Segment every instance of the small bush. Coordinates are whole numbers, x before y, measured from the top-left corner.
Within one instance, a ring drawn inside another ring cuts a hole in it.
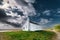
[[[60,25],[59,24],[54,26],[54,30],[60,32]]]

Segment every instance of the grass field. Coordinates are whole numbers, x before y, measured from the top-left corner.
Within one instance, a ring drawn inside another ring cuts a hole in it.
[[[29,31],[25,32],[27,31],[19,31],[17,32],[6,32],[0,33],[0,40],[53,40],[53,38],[54,38],[56,34],[54,32],[48,31],[34,31],[36,32]]]

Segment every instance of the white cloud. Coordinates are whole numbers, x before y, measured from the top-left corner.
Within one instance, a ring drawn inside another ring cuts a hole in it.
[[[11,25],[1,22],[0,23],[0,29],[19,29],[21,28],[17,28]]]
[[[11,6],[11,8],[14,8],[14,6],[17,6],[18,9],[20,9],[21,11],[23,11],[23,14],[27,15],[27,16],[33,16],[36,15],[36,12],[35,9],[31,3],[27,3],[27,2],[25,2],[24,0],[19,0],[17,1],[17,0],[8,0],[9,1],[9,4],[7,3],[7,1],[4,1],[4,3],[3,3],[4,5],[0,6],[2,8],[6,10],[6,9],[10,9],[8,7]],[[32,0],[33,2],[34,0]],[[28,1],[28,0],[27,1]],[[30,0],[29,0],[30,1]]]
[[[32,31],[39,30],[43,30],[43,26],[34,24],[32,23],[30,23],[30,30]]]
[[[46,24],[52,21],[47,19],[41,18],[41,22],[40,20],[39,24]]]
[[[34,0],[25,0],[26,2],[33,3],[36,1]]]
[[[18,2],[16,4],[15,0],[9,0],[10,4],[7,4],[5,1],[5,4],[1,7],[9,10],[10,10],[10,13],[5,13],[8,15],[6,16],[11,16],[11,18],[6,18],[6,21],[13,23],[18,23],[18,24],[25,23],[24,27],[28,26],[26,27],[28,28],[25,30],[28,30],[29,28],[28,29],[29,25],[29,20],[24,20],[24,19],[28,17],[23,17],[22,15],[22,17],[16,13],[13,13],[12,10],[11,10],[7,7],[11,6],[13,9],[15,5],[16,7],[17,5],[18,9],[22,10],[25,15],[28,16],[28,15],[31,16],[37,15],[36,14],[35,10],[32,4],[28,3],[28,5],[26,5],[22,2],[23,3],[19,5]],[[0,29],[15,29],[15,27],[14,27],[11,25],[4,23],[6,24],[1,23]],[[30,27],[30,30],[35,31],[33,30],[38,30],[43,29],[41,27],[43,26],[40,26],[33,24],[30,23]],[[28,2],[33,2],[31,3],[35,2],[30,0],[31,1]],[[18,18],[13,18],[16,17]],[[24,22],[26,21],[26,23]],[[18,29],[20,29],[19,27]],[[47,23],[47,22],[46,21],[46,23]],[[24,24],[22,24],[22,25],[23,25]],[[16,28],[16,29],[17,29],[18,28]],[[28,0],[27,0],[27,1],[28,1]]]
[[[21,10],[23,10],[23,13],[30,16],[33,16],[36,15],[36,12],[35,9],[31,3],[28,3],[24,1],[21,1],[21,0],[20,1],[15,0],[17,5]],[[21,2],[20,1],[21,1]]]
[[[43,30],[43,26],[34,24],[33,23],[29,23],[29,20],[27,20],[27,21],[23,27],[22,28],[23,31],[29,31],[27,30],[31,31],[42,30]]]
[[[4,9],[8,8],[9,4],[5,3],[2,3],[5,5],[0,5],[0,8]]]
[[[57,13],[60,13],[60,8],[58,8],[57,11]]]
[[[50,10],[46,10],[42,13],[48,16],[50,15]]]

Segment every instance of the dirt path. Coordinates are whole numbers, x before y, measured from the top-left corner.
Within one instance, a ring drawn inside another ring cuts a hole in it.
[[[58,40],[60,40],[60,32],[58,32],[54,30],[52,31],[55,32],[57,36],[56,37],[55,39]]]
[[[57,36],[57,40],[60,40],[60,32],[56,32]]]

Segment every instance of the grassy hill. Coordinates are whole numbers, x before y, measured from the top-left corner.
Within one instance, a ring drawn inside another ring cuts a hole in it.
[[[26,31],[28,32],[24,31],[14,32],[6,32],[0,33],[0,39],[3,40],[53,40],[55,35],[57,35],[53,32],[49,31],[44,31],[40,30],[42,31],[37,31],[31,32],[33,31]]]

